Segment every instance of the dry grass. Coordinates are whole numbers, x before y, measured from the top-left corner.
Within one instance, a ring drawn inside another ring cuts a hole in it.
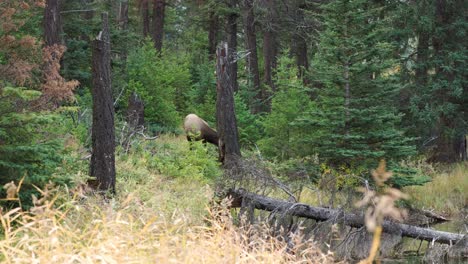
[[[304,241],[299,234],[294,234],[288,243],[269,234],[267,226],[257,226],[248,230],[233,225],[229,212],[210,212],[206,209],[212,194],[211,188],[204,182],[185,177],[178,178],[163,176],[150,166],[151,156],[135,153],[131,156],[117,157],[117,196],[109,201],[87,194],[78,188],[75,192],[64,190],[50,189],[43,192],[45,199],[40,199],[32,210],[27,212],[16,209],[1,212],[0,247],[0,262],[5,263],[247,263],[333,263],[332,253],[322,253],[312,241]],[[173,139],[161,139],[170,143]]]
[[[422,186],[405,187],[404,192],[410,195],[416,207],[428,209],[432,209],[439,213],[451,216],[457,215],[464,207],[468,207],[468,164],[458,164],[454,166],[454,168],[445,173],[441,173],[433,178],[432,182],[428,183]]]
[[[88,198],[84,203],[73,199],[69,201],[60,209],[55,209],[52,202],[47,202],[35,208],[34,213],[21,211],[17,209],[4,213],[1,218],[4,239],[0,241],[0,249],[2,253],[2,262],[7,263],[287,263],[323,263],[332,262],[332,254],[324,254],[310,241],[303,242],[298,234],[292,240],[297,243],[289,249],[287,243],[270,236],[262,228],[247,231],[234,226],[229,217],[218,218],[210,221],[207,225],[190,225],[190,219],[182,212],[174,211],[172,215],[168,216],[156,211],[150,211],[137,199],[130,195],[122,202],[113,201],[106,203],[96,198]],[[220,215],[216,212],[212,215]]]

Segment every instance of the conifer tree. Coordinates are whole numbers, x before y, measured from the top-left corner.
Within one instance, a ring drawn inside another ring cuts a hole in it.
[[[301,124],[310,126],[312,133],[306,138],[306,142],[312,144],[321,159],[336,165],[345,165],[350,166],[363,164],[383,158],[390,159],[400,159],[414,153],[415,151],[410,138],[406,137],[399,128],[401,117],[394,106],[394,101],[400,88],[395,81],[395,62],[392,58],[392,53],[395,48],[387,38],[386,18],[380,16],[383,6],[363,0],[352,1],[344,0],[330,2],[324,6],[324,25],[327,29],[322,33],[320,48],[315,60],[316,76],[316,84],[319,88],[316,108],[304,117]]]

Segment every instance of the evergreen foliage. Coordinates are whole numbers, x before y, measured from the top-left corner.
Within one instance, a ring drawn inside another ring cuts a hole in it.
[[[324,19],[326,28],[321,36],[321,45],[314,62],[316,83],[321,85],[317,89],[318,96],[313,110],[306,114],[301,121],[302,125],[308,126],[313,132],[306,137],[302,144],[311,144],[321,160],[330,162],[337,165],[344,164],[355,166],[385,158],[391,160],[398,160],[416,153],[411,138],[405,136],[399,125],[401,117],[394,105],[400,87],[394,75],[395,69],[395,62],[391,57],[396,47],[386,38],[388,28],[384,27],[387,19],[379,17],[380,12],[384,6],[363,1],[344,1],[333,1],[324,7]]]
[[[61,142],[57,140],[57,136],[51,126],[53,125],[56,120],[53,115],[43,112],[34,112],[28,111],[27,106],[32,100],[36,99],[40,96],[40,92],[19,87],[5,87],[0,90],[0,187],[12,181],[17,185],[24,176],[24,180],[19,192],[21,205],[26,208],[32,206],[32,193],[39,197],[39,193],[34,186],[42,188],[48,183],[65,184],[70,183],[70,178],[54,175],[55,168],[59,165],[62,159],[61,154]],[[2,201],[2,206],[18,206],[17,202]],[[0,191],[0,197],[6,197],[6,190],[2,188]]]
[[[166,128],[173,129],[180,125],[180,116],[177,110],[181,111],[185,111],[187,101],[185,97],[189,88],[187,86],[190,82],[190,77],[186,59],[163,52],[163,56],[159,56],[150,41],[146,40],[144,44],[129,55],[128,64],[128,70],[129,78],[128,91],[136,91],[141,97],[145,104],[145,118],[150,124],[158,129]]]
[[[293,60],[284,55],[279,58],[279,65],[275,80],[276,91],[272,101],[271,112],[268,114],[263,122],[265,133],[265,137],[259,140],[259,145],[266,155],[279,157],[283,159],[311,154],[309,150],[310,145],[303,144],[303,138],[312,131],[307,131],[302,127],[297,125],[296,121],[302,116],[304,112],[309,111],[311,104],[308,94],[302,83],[302,80],[297,77],[297,69],[293,67]]]

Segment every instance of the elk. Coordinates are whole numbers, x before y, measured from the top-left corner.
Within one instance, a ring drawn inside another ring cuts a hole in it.
[[[184,122],[184,130],[186,134],[188,142],[202,140],[203,144],[204,143],[208,142],[218,147],[219,155],[219,161],[222,162],[224,161],[224,145],[220,139],[216,131],[210,127],[206,121],[194,114],[190,114],[185,117]]]

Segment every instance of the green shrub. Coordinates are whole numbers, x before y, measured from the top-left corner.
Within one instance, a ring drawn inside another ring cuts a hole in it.
[[[38,192],[34,186],[42,188],[49,182],[57,184],[65,184],[70,183],[70,178],[65,175],[57,175],[53,173],[62,161],[61,154],[63,147],[60,141],[56,130],[52,127],[58,120],[57,116],[46,112],[30,112],[26,107],[30,101],[40,96],[40,92],[17,87],[5,87],[0,90],[0,185],[2,186],[12,181],[18,186],[22,178],[25,178],[20,189],[19,196],[21,203],[24,208],[29,208],[32,204],[31,194],[38,196]],[[2,206],[18,206],[17,201],[3,201]],[[0,198],[6,197],[6,190],[2,188],[0,191]]]
[[[187,92],[190,87],[190,78],[187,61],[184,57],[176,56],[168,52],[160,55],[154,48],[151,40],[146,40],[143,45],[130,54],[128,60],[128,68],[129,80],[127,97],[134,91],[140,95],[144,102],[145,106],[145,122],[156,128],[166,127],[171,128],[175,128],[182,123],[178,112],[185,112],[187,107],[186,104],[187,101],[186,96]]]

